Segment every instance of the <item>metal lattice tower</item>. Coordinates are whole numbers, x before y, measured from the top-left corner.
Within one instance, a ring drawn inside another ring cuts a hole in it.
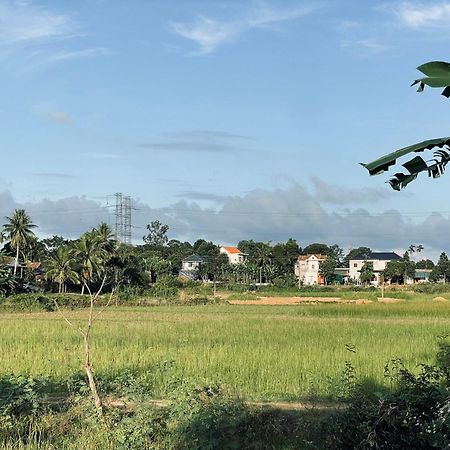
[[[116,200],[115,209],[115,235],[116,239],[118,242],[122,242],[123,236],[123,197],[122,193],[116,193],[115,196]]]
[[[132,201],[130,196],[124,196],[123,199],[123,243],[130,245],[132,238],[131,227],[132,229],[131,219]]]

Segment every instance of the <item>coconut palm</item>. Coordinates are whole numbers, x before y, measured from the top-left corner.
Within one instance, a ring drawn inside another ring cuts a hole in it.
[[[98,275],[104,271],[104,264],[107,257],[107,253],[102,244],[102,243],[94,229],[93,231],[84,233],[80,238],[76,244],[74,254],[80,266],[80,276],[83,284],[81,293],[84,294],[85,283],[91,283],[95,275]]]
[[[75,269],[76,260],[74,256],[74,251],[67,246],[59,248],[56,254],[52,257],[45,261],[44,265],[45,271],[45,277],[55,282],[57,282],[59,287],[58,292],[62,293],[66,291],[66,283],[69,281],[76,284],[80,282],[79,276]]]
[[[109,253],[113,253],[116,249],[117,245],[117,241],[112,230],[110,226],[104,222],[101,222],[97,227],[92,230],[97,236],[99,245],[100,245]]]
[[[9,240],[12,248],[16,249],[16,253],[14,267],[14,276],[16,275],[18,264],[20,250],[28,244],[35,236],[32,229],[36,227],[32,222],[30,216],[26,213],[24,209],[16,209],[11,217],[6,217],[8,222],[2,226]]]

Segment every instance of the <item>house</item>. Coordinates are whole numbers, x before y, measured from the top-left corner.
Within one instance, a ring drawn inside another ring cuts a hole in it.
[[[242,252],[236,247],[227,246],[224,246],[220,247],[220,253],[225,254],[228,258],[230,264],[240,264],[245,262],[248,255]]]
[[[415,269],[415,271],[414,278],[409,278],[408,276],[406,283],[409,284],[425,283],[428,282],[432,271],[431,269]]]
[[[200,265],[206,263],[206,259],[196,254],[192,254],[182,260],[182,266],[178,276],[193,280],[197,280],[199,277],[198,273]]]
[[[371,252],[370,254],[364,255],[363,254],[357,255],[351,260],[349,262],[349,278],[354,280],[354,281],[358,282],[360,278],[360,272],[363,266],[367,262],[372,263],[373,267],[373,275],[372,284],[377,285],[381,282],[380,274],[386,267],[387,263],[391,261],[399,260],[402,258],[394,252]]]
[[[324,285],[324,278],[320,274],[320,264],[328,258],[324,255],[318,254],[308,254],[299,256],[294,268],[295,275],[301,283],[308,285],[317,285],[315,284]]]

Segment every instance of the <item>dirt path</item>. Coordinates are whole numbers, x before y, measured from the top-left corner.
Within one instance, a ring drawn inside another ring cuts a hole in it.
[[[336,403],[324,404],[309,402],[259,402],[249,401],[244,403],[251,407],[267,409],[275,409],[289,411],[301,411],[310,410],[333,411],[342,409],[345,405]],[[104,401],[105,405],[109,407],[123,409],[133,408],[136,402],[121,398],[106,398]],[[160,408],[167,408],[172,403],[168,400],[158,400],[147,400],[146,402]]]
[[[229,300],[228,303],[234,305],[285,305],[308,304],[329,303],[352,304],[361,304],[372,303],[372,301],[366,299],[348,300],[343,299],[339,297],[262,297],[256,300]]]

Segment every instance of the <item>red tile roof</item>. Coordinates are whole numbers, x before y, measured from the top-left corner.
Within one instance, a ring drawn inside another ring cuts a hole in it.
[[[302,261],[308,260],[311,256],[315,256],[319,261],[323,261],[326,260],[327,256],[326,255],[316,254],[309,254],[307,255],[300,255],[298,259]]]
[[[224,246],[221,248],[224,248],[228,253],[235,254],[239,254],[243,253],[236,247]]]

